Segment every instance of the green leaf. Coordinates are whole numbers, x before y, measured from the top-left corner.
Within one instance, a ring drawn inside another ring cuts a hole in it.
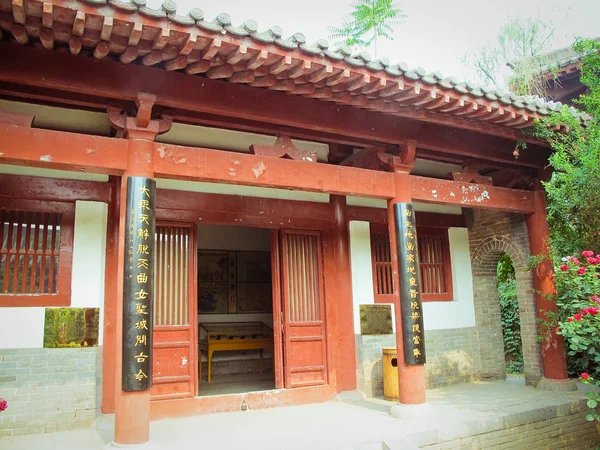
[[[586,421],[594,421],[595,419],[594,415],[590,413],[585,416]]]
[[[591,409],[597,408],[596,407],[598,403],[595,399],[589,399],[587,402],[587,406]]]

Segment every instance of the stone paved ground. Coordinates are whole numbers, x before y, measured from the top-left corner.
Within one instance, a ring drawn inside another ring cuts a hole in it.
[[[380,450],[384,440],[391,450],[412,448],[408,437],[421,446],[431,445],[438,448],[450,448],[464,444],[469,448],[493,448],[463,439],[494,431],[499,434],[494,442],[501,442],[495,448],[544,448],[559,441],[559,435],[587,426],[583,423],[562,432],[559,426],[566,418],[552,419],[558,414],[572,415],[581,407],[583,395],[579,392],[540,392],[532,388],[502,381],[453,386],[428,391],[428,406],[419,412],[412,410],[408,411],[409,419],[394,419],[388,415],[390,403],[379,400],[350,403],[337,402],[261,410],[199,416],[152,422],[151,437],[164,450],[208,449],[212,450],[241,449],[281,450],[312,449],[322,450],[340,449]],[[112,432],[106,421],[100,430],[91,429],[0,439],[0,449],[21,450],[100,450],[112,439]],[[523,441],[523,445],[502,445],[507,440],[511,442],[540,435],[534,443]],[[545,420],[555,433],[548,434],[541,425]],[[517,428],[525,430],[523,436],[515,435]],[[558,448],[583,448],[566,444]],[[508,425],[514,429],[502,431]]]

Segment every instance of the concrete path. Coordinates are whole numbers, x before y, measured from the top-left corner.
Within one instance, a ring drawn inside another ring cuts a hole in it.
[[[211,450],[246,449],[277,450],[287,449],[336,450],[378,450],[387,448],[391,450],[416,448],[413,442],[424,445],[466,435],[477,434],[512,420],[516,426],[521,417],[542,414],[550,408],[565,407],[580,402],[583,396],[581,392],[541,392],[532,388],[505,382],[489,382],[453,386],[428,391],[428,406],[423,409],[407,409],[407,419],[394,419],[387,414],[392,403],[381,400],[360,401],[351,403],[337,402],[200,416],[151,422],[151,439],[158,443],[163,450],[207,449]],[[100,450],[112,440],[112,428],[105,419],[98,428],[18,437],[0,438],[0,450]]]

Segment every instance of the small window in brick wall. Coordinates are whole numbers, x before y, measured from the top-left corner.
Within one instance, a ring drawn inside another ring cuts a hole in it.
[[[17,201],[2,199],[0,205],[0,306],[68,306],[70,302],[73,234],[75,208],[73,203],[43,202],[24,200]]]
[[[453,301],[452,273],[449,247],[448,228],[417,227],[419,261],[423,301]],[[371,224],[371,245],[375,303],[393,303],[393,290],[392,267],[389,234],[386,228]]]

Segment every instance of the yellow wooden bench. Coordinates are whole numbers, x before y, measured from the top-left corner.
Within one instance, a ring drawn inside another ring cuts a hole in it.
[[[274,342],[272,329],[261,322],[229,322],[227,323],[206,323],[198,325],[207,333],[207,339],[199,341],[198,352],[199,378],[202,379],[202,352],[207,352],[208,359],[207,370],[207,382],[211,381],[212,356],[215,351],[259,350],[260,364],[260,373],[263,374],[263,350],[266,349],[273,351]]]

